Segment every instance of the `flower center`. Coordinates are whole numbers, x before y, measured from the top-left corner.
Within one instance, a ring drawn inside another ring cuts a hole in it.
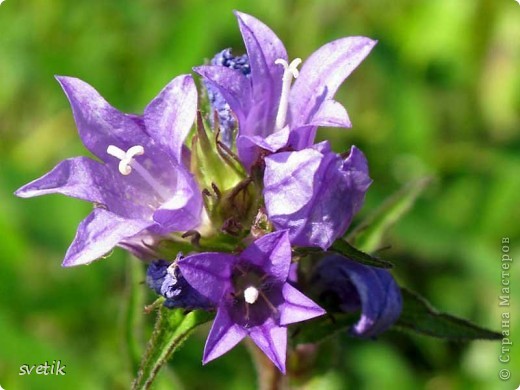
[[[254,304],[257,300],[259,296],[259,290],[252,286],[248,286],[244,291],[244,299],[247,304]]]
[[[135,160],[134,156],[140,156],[144,154],[144,147],[140,145],[135,145],[129,148],[126,152],[118,147],[110,144],[107,149],[107,154],[108,154],[119,159],[119,171],[122,175],[127,176],[135,169],[137,172],[161,197],[165,201],[170,198],[168,191],[155,179],[150,174],[144,167]]]
[[[282,89],[280,99],[279,106],[276,118],[275,127],[275,131],[278,131],[282,129],[286,126],[286,120],[289,100],[289,96],[292,79],[296,79],[299,75],[298,66],[302,61],[300,58],[296,58],[289,64],[286,60],[282,59],[277,59],[274,64],[280,65],[284,67],[284,73],[282,77]]]

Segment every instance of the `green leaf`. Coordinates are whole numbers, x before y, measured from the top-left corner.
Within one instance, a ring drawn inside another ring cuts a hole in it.
[[[431,178],[425,178],[409,183],[395,193],[369,215],[353,230],[347,235],[347,240],[355,245],[363,251],[371,253],[381,248],[383,239],[386,232],[400,219],[409,211],[419,196],[431,182]]]
[[[470,321],[440,312],[433,307],[426,299],[407,289],[401,288],[403,300],[403,310],[400,318],[394,327],[398,330],[412,331],[417,333],[450,340],[467,341],[479,339],[498,340],[502,338],[501,334],[481,327],[470,322]]]
[[[339,332],[344,332],[355,322],[358,315],[360,314],[332,313],[306,322],[300,325],[295,326],[291,334],[292,335],[292,339],[296,344],[315,343],[321,342],[333,336]]]
[[[346,241],[342,239],[337,239],[331,247],[331,251],[339,253],[352,260],[370,266],[382,268],[392,268],[393,264],[387,261],[363,252],[355,248]]]
[[[147,347],[145,354],[142,359],[137,378],[135,380],[132,387],[134,390],[141,389],[149,389],[161,367],[165,364],[170,357],[189,336],[197,326],[207,322],[214,316],[211,313],[200,310],[193,311],[186,314],[185,310],[181,309],[177,309],[173,310],[162,307],[158,311],[157,318],[153,333]]]

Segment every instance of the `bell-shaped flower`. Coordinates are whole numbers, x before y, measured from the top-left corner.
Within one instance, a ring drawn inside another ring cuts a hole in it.
[[[319,316],[326,312],[291,285],[288,280],[291,263],[291,248],[287,233],[282,231],[265,235],[254,242],[239,255],[220,253],[202,253],[186,257],[178,262],[178,266],[188,283],[217,306],[217,314],[206,342],[203,360],[204,364],[226,353],[248,335],[256,344],[282,372],[285,372],[287,337],[287,325]]]
[[[332,152],[327,141],[300,151],[276,153],[265,158],[264,189],[265,206],[270,220],[277,230],[288,230],[292,245],[315,246],[328,249],[336,239],[344,234],[351,222],[353,217],[363,205],[365,194],[372,181],[368,175],[368,167],[366,158],[360,150],[353,146],[348,157],[344,158],[340,155]]]
[[[226,100],[238,120],[238,137],[237,141],[238,155],[248,169],[258,158],[262,150],[273,153],[287,146],[297,150],[311,146],[314,142],[317,126],[351,127],[351,123],[344,107],[334,99],[334,95],[341,84],[369,53],[376,42],[366,37],[349,37],[336,40],[321,47],[305,61],[299,72],[297,68],[302,59],[289,60],[284,45],[270,28],[252,16],[236,11],[240,30],[246,47],[251,74],[244,75],[241,71],[224,66],[212,65],[196,67],[194,70],[204,78],[204,82],[219,91]]]
[[[70,102],[79,134],[85,146],[98,160],[87,157],[77,157],[62,161],[50,172],[16,191],[17,196],[30,197],[54,193],[59,193],[94,203],[95,208],[80,224],[75,237],[65,256],[63,267],[89,263],[101,257],[118,245],[124,246],[127,241],[135,247],[135,237],[164,235],[174,232],[192,229],[200,224],[202,209],[202,198],[196,183],[183,163],[183,144],[195,118],[197,103],[197,93],[192,76],[184,75],[173,79],[146,108],[143,115],[139,116],[122,113],[106,102],[94,88],[79,79],[67,77],[57,77]]]
[[[388,270],[367,266],[338,255],[331,255],[323,259],[316,268],[311,283],[322,299],[337,303],[339,310],[348,313],[360,312],[360,319],[354,324],[350,330],[353,335],[366,338],[376,336],[391,327],[400,316],[402,308],[402,297],[399,287]]]

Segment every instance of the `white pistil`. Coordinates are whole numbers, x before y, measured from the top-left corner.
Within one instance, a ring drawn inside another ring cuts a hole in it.
[[[299,72],[297,68],[302,61],[300,58],[296,58],[289,64],[286,60],[282,59],[276,59],[275,64],[284,66],[284,73],[282,79],[282,89],[280,99],[279,106],[276,118],[275,127],[275,131],[279,131],[285,127],[289,100],[289,96],[291,84],[293,78],[295,79],[299,76]]]
[[[129,148],[126,152],[118,147],[110,144],[107,149],[107,154],[117,158],[120,160],[119,167],[119,171],[122,175],[127,176],[132,172],[133,167],[141,177],[162,197],[163,201],[165,201],[170,198],[169,194],[161,184],[154,179],[146,169],[133,158],[144,154],[144,148],[140,145],[136,145]]]
[[[244,298],[246,303],[250,304],[254,304],[257,300],[259,296],[259,290],[256,288],[252,286],[248,287],[244,290]]]
[[[144,148],[140,145],[135,145],[130,148],[125,152],[121,149],[113,145],[109,145],[107,149],[108,154],[117,158],[120,159],[119,168],[119,172],[123,175],[129,175],[132,171],[132,167],[131,165],[135,156],[142,155],[144,154]]]

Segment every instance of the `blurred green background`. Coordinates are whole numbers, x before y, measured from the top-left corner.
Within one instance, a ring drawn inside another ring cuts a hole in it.
[[[199,64],[223,48],[232,47],[237,54],[244,51],[232,9],[252,13],[270,26],[286,44],[290,57],[305,57],[330,39],[361,34],[380,41],[372,53],[341,87],[337,99],[346,105],[354,126],[352,130],[322,130],[319,137],[332,139],[336,151],[344,151],[353,143],[366,152],[374,181],[361,217],[408,181],[429,175],[435,178],[409,214],[393,229],[384,242],[391,246],[384,256],[396,264],[395,274],[401,283],[426,295],[436,307],[499,331],[503,308],[499,307],[501,239],[508,236],[514,260],[511,283],[512,361],[508,366],[498,363],[500,345],[496,342],[450,343],[418,336],[388,332],[376,342],[339,337],[324,347],[336,353],[329,356],[307,389],[515,389],[520,383],[520,236],[519,232],[520,156],[520,5],[514,0],[350,0],[291,1],[271,0],[241,1],[119,0],[6,0],[0,7],[0,385],[6,389],[128,389],[132,375],[125,347],[124,312],[129,299],[128,258],[118,249],[109,259],[73,269],[59,267],[79,221],[90,211],[90,204],[58,196],[21,200],[11,195],[16,188],[48,171],[61,159],[86,153],[78,138],[67,100],[52,75],[76,76],[95,86],[116,108],[137,114],[169,80]],[[161,379],[158,388],[199,389],[254,389],[254,371],[243,345],[204,368],[200,364],[207,327],[186,343]],[[59,360],[66,365],[67,376],[18,376],[20,365]],[[497,379],[499,368],[514,369],[508,383]]]

